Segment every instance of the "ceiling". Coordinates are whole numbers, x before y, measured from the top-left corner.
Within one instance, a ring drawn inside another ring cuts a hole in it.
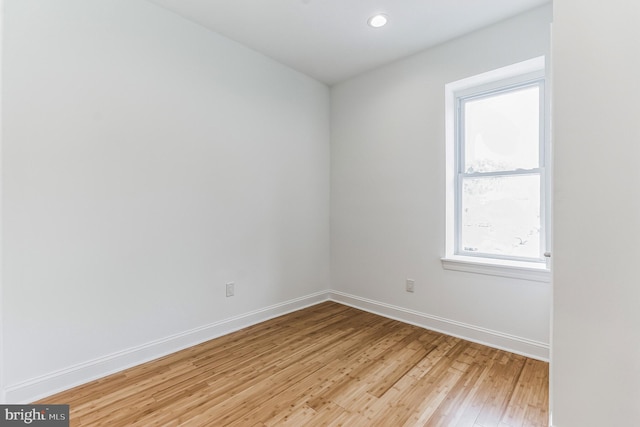
[[[549,2],[551,0],[148,0],[264,54],[299,71],[330,85],[390,62]],[[367,19],[376,13],[385,13],[389,18],[388,24],[380,29],[367,26]]]

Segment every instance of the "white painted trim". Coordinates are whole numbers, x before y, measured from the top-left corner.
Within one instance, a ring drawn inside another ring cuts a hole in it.
[[[504,333],[432,315],[427,314],[380,302],[332,290],[329,296],[330,300],[356,308],[392,319],[467,340],[473,342],[504,350],[542,361],[549,362],[549,344]]]
[[[551,273],[544,263],[531,263],[520,261],[504,260],[475,257],[453,256],[441,259],[442,265],[444,269],[511,278],[547,283],[551,283]]]
[[[550,138],[550,104],[549,87],[546,81],[548,71],[544,55],[535,58],[445,84],[445,249],[442,268],[469,272],[545,282],[550,282],[550,274],[537,273],[537,268],[531,266],[532,274],[518,273],[508,268],[502,269],[502,264],[487,256],[477,256],[473,258],[486,260],[475,265],[455,262],[457,257],[465,258],[465,254],[458,254],[456,240],[459,236],[459,213],[456,208],[459,202],[460,192],[458,178],[459,144],[456,139],[457,113],[457,103],[459,98],[489,92],[494,90],[537,80],[543,80],[541,97],[543,102],[542,107],[541,133],[544,137],[540,150],[540,165],[538,169],[541,179],[541,210],[544,215],[541,232],[541,249],[545,252],[550,250],[551,192],[550,184],[551,174],[549,136]],[[485,268],[489,264],[495,264],[495,268]]]
[[[548,361],[549,349],[548,344],[480,327],[411,310],[333,290],[327,290],[277,304],[197,328],[178,334],[82,363],[10,386],[4,390],[6,398],[3,402],[23,404],[35,401],[68,389],[153,360],[276,317],[329,300],[389,318],[474,342],[519,354],[539,360]]]
[[[16,384],[9,386],[4,390],[7,403],[26,404],[82,384],[173,353],[267,320],[320,303],[328,299],[328,291],[321,291],[316,293],[267,307],[197,328],[79,364]]]
[[[529,77],[536,78],[540,76],[544,76],[545,64],[545,55],[534,58],[475,75],[453,82],[446,84],[446,89],[447,93],[458,93],[466,96],[471,93],[488,90],[493,88],[510,84],[515,81],[518,82],[523,80],[522,75],[526,81]]]

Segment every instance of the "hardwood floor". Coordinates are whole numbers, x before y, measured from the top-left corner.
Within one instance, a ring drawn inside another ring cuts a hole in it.
[[[331,302],[327,302],[271,320],[45,399],[42,403],[66,403],[71,405],[71,426],[239,426],[258,427],[282,425],[301,426],[423,426],[486,427],[547,426],[548,412],[548,364],[510,353],[419,328]]]

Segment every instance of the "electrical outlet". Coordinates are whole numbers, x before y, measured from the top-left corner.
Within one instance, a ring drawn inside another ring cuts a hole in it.
[[[235,292],[235,284],[232,282],[230,282],[226,284],[226,297],[229,297],[234,296]]]
[[[406,279],[406,291],[408,292],[412,292],[412,294],[415,290],[415,280],[411,279]]]

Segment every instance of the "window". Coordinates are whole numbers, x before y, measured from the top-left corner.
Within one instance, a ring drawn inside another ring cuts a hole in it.
[[[443,266],[447,268],[547,281],[548,271],[545,255],[549,238],[548,189],[548,161],[544,58],[538,58],[447,85],[447,246]]]

